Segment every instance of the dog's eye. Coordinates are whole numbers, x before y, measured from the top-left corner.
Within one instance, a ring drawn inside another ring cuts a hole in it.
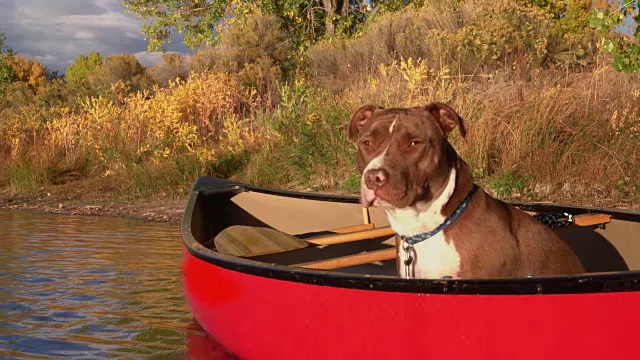
[[[414,147],[419,144],[421,143],[421,142],[417,140],[414,140],[410,142],[409,147]]]
[[[371,141],[367,139],[366,141],[365,139],[362,143],[366,146],[368,147],[371,146]]]

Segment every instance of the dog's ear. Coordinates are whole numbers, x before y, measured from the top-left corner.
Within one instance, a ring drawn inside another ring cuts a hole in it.
[[[379,106],[371,104],[368,104],[361,107],[352,115],[349,126],[348,140],[352,142],[356,141],[360,132],[366,123],[371,117],[376,110],[383,109]]]
[[[465,137],[467,131],[463,120],[459,114],[449,106],[443,103],[438,102],[434,102],[429,104],[425,106],[425,110],[432,114],[438,121],[444,133],[449,134],[457,125],[463,138]]]

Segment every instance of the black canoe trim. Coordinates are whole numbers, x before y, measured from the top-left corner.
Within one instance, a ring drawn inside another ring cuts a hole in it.
[[[326,271],[296,268],[260,262],[219,253],[204,247],[195,240],[191,232],[191,219],[195,204],[199,194],[236,193],[251,191],[283,196],[324,201],[359,202],[357,197],[301,193],[262,188],[213,178],[204,177],[198,179],[192,191],[182,224],[182,234],[183,242],[190,255],[216,266],[241,273],[279,280],[308,284],[352,289],[394,292],[435,294],[482,295],[529,295],[599,293],[640,291],[640,271],[627,271],[556,277],[544,277],[501,279],[404,279],[393,277],[348,274],[335,271]],[[512,203],[526,210],[537,211],[566,211],[574,214],[595,212],[608,214],[615,218],[623,220],[640,222],[640,213],[626,210],[591,208],[543,204],[524,204]]]

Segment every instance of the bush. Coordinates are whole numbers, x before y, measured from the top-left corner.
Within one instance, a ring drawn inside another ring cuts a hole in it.
[[[178,53],[164,53],[162,56],[162,62],[152,67],[149,72],[155,83],[163,87],[168,87],[172,81],[173,82],[181,80],[185,80],[188,76],[184,57]]]
[[[65,75],[66,81],[73,86],[80,86],[88,79],[91,74],[103,65],[103,59],[101,54],[95,51],[88,54],[88,56],[80,55],[75,60],[66,70]]]
[[[455,33],[461,25],[461,15],[453,1],[437,1],[418,9],[411,6],[402,11],[381,15],[365,29],[359,37],[352,39],[343,39],[321,42],[309,48],[309,58],[312,76],[316,82],[335,91],[342,90],[361,80],[364,75],[373,73],[380,65],[388,65],[403,58],[423,59],[433,66],[449,62],[450,52],[442,45],[442,34]]]
[[[353,165],[354,148],[347,140],[347,120],[349,116],[349,110],[342,102],[341,98],[321,89],[300,83],[295,86],[284,85],[280,88],[282,99],[280,106],[272,113],[261,114],[258,119],[268,125],[268,139],[249,161],[240,177],[245,181],[266,186],[319,190],[336,188],[348,180],[355,171]]]
[[[424,63],[435,72],[447,71],[452,76],[465,77],[490,74],[500,70],[518,70],[517,76],[528,74],[531,70],[550,65],[558,64],[568,68],[586,64],[585,57],[593,33],[586,28],[587,12],[583,9],[584,1],[576,0],[561,8],[546,9],[542,6],[506,0],[478,0],[474,1],[439,0],[427,2],[422,8],[407,7],[401,11],[380,15],[367,25],[359,37],[320,42],[309,49],[310,68],[314,81],[335,91],[341,91],[365,79],[381,65],[388,66],[395,62],[411,58]],[[553,11],[563,11],[561,16]]]
[[[125,85],[128,92],[133,92],[151,89],[153,83],[152,79],[147,73],[145,67],[139,63],[136,57],[133,54],[123,53],[116,55],[111,55],[105,60],[104,64],[90,74],[88,80],[90,86],[102,93],[107,93],[113,84],[120,82]]]
[[[220,37],[220,44],[214,48],[203,48],[190,59],[188,67],[191,71],[200,72],[206,69],[211,69],[218,72],[225,72],[237,74],[243,86],[256,89],[262,102],[267,105],[276,102],[276,84],[286,79],[292,69],[291,48],[290,41],[286,39],[280,28],[280,20],[273,15],[253,14],[246,22],[237,22],[223,32]]]
[[[3,61],[5,64],[13,69],[12,81],[17,82],[22,82],[35,92],[44,81],[45,83],[48,73],[48,72],[43,65],[34,60],[32,60],[19,54],[11,55],[3,54]]]
[[[487,65],[520,66],[529,68],[533,66],[538,67],[544,63],[548,57],[548,45],[551,34],[552,22],[551,16],[540,8],[506,0],[500,0],[494,1],[484,0],[468,6],[475,6],[470,15],[466,20],[465,25],[455,37],[462,51],[469,52],[475,57],[474,62]]]
[[[115,83],[110,90],[116,97],[87,97],[79,101],[77,107],[62,106],[42,107],[31,101],[16,108],[3,108],[2,113],[5,120],[0,122],[0,153],[6,154],[2,176],[12,181],[12,189],[27,188],[16,184],[30,184],[63,183],[70,172],[83,176],[123,176],[127,174],[138,174],[134,183],[139,183],[149,174],[160,174],[153,169],[161,169],[168,162],[180,167],[184,164],[192,176],[196,172],[205,173],[216,152],[241,152],[252,147],[258,141],[263,129],[250,120],[253,103],[252,94],[243,90],[235,76],[206,72],[198,75],[194,74],[187,81],[174,83],[167,89],[156,89],[153,94],[141,91],[127,95],[122,82]],[[191,159],[180,164],[179,159]],[[123,182],[123,186],[130,186],[128,182]]]

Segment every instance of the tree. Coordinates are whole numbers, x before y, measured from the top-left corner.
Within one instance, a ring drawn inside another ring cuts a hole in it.
[[[15,80],[15,72],[13,68],[7,64],[7,60],[13,56],[13,51],[11,48],[5,47],[6,37],[4,33],[0,31],[0,93],[3,93],[3,86]]]
[[[164,53],[162,56],[162,62],[157,64],[150,69],[150,73],[156,83],[163,87],[167,87],[171,81],[176,81],[176,79],[182,80],[186,78],[187,76],[186,66],[184,58],[180,53]]]
[[[100,53],[93,51],[86,56],[82,55],[78,56],[72,64],[66,69],[66,82],[73,85],[79,85],[86,81],[88,77],[100,67],[103,63],[103,58]]]
[[[46,80],[48,73],[44,66],[36,61],[20,55],[21,54],[15,54],[14,56],[6,56],[5,63],[13,69],[14,75],[13,81],[25,82],[32,90],[36,91],[42,82]]]
[[[259,94],[263,98],[271,95],[276,83],[286,77],[291,69],[290,64],[290,44],[280,30],[280,22],[278,18],[272,15],[254,14],[246,24],[235,24],[221,35],[220,43],[214,50],[216,54],[214,69],[238,74],[242,84],[257,89]]]
[[[103,65],[90,74],[88,81],[94,86],[99,89],[105,90],[110,88],[112,84],[121,81],[125,84],[130,91],[136,91],[145,89],[151,87],[151,80],[144,66],[140,64],[136,57],[132,54],[126,53],[108,56]]]
[[[625,0],[613,6],[607,2],[600,4],[593,9],[590,18],[591,26],[598,30],[607,31],[607,35],[602,40],[603,49],[614,56],[612,65],[616,70],[629,73],[640,71],[640,6],[637,0]]]
[[[149,50],[156,50],[170,40],[172,30],[185,34],[184,43],[192,48],[205,44],[213,44],[223,28],[237,21],[244,21],[250,15],[260,12],[278,17],[282,25],[282,29],[295,44],[316,40],[324,35],[331,35],[335,33],[337,24],[357,10],[367,9],[364,0],[263,0],[256,1],[246,0],[200,0],[184,1],[162,0],[121,0],[126,10],[149,22],[141,29],[149,43]]]
[[[0,52],[4,52],[4,44],[6,40],[6,37],[4,33],[2,32],[0,32]]]

